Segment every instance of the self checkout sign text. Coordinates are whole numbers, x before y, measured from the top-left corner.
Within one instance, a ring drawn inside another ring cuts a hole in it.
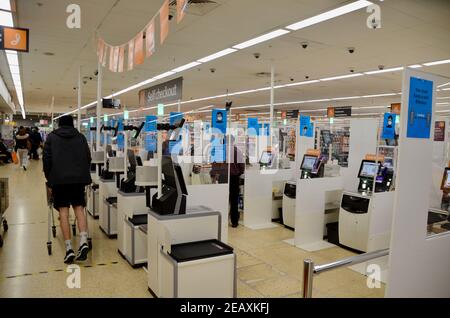
[[[0,26],[0,50],[9,50],[21,52],[29,52],[29,29],[19,28],[15,28],[4,26]]]

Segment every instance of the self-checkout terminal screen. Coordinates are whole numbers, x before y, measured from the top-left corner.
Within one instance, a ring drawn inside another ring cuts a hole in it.
[[[360,172],[359,177],[372,177],[372,178],[376,176],[378,172],[379,166],[379,164],[374,162],[363,162],[363,164]]]
[[[306,156],[305,154],[301,168],[303,170],[312,171],[314,168],[315,162],[316,164],[317,157],[313,156]]]
[[[270,152],[265,151],[264,153],[263,151],[260,161],[261,165],[262,164],[270,165],[272,161],[272,153]]]

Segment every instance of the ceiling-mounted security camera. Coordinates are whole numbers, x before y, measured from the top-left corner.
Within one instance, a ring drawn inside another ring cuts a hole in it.
[[[309,76],[307,75],[306,74],[305,79],[309,79]]]
[[[261,55],[260,53],[255,53],[253,54],[256,59],[259,59]]]
[[[349,69],[350,73],[354,73],[355,70],[352,68]]]
[[[349,47],[348,50],[349,53],[352,54],[355,52],[355,48],[351,47]]]
[[[233,103],[232,101],[226,101],[226,110],[229,111]]]
[[[380,70],[382,70],[386,67],[383,65],[379,65],[378,68]]]
[[[210,72],[213,73],[217,72],[216,71],[216,69],[214,68],[210,68]]]
[[[94,76],[98,76],[98,70],[95,70],[94,72]]]
[[[306,49],[308,47],[309,43],[307,42],[302,42],[301,45],[303,49]]]
[[[296,80],[294,78],[290,78],[290,81],[293,82]]]

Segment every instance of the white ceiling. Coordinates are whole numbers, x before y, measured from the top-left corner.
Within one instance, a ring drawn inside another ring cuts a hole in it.
[[[362,10],[313,26],[238,52],[182,73],[184,80],[184,100],[216,95],[224,93],[268,86],[270,79],[255,76],[260,72],[270,72],[271,63],[275,67],[277,84],[305,80],[305,75],[313,79],[350,73],[350,67],[357,72],[377,69],[380,64],[387,68],[450,58],[450,0],[386,0],[379,3],[382,11],[382,29],[373,30],[366,26],[367,13]],[[93,76],[97,66],[95,35],[96,30],[109,43],[115,45],[125,43],[142,29],[159,8],[164,0],[76,0],[81,7],[82,27],[79,31],[66,28],[66,7],[73,0],[17,0],[18,26],[30,29],[30,53],[21,55],[22,80],[27,112],[50,112],[51,98],[55,96],[55,112],[65,112],[77,105],[76,92],[78,66],[82,66],[84,76]],[[156,54],[131,72],[114,73],[104,69],[103,94],[107,95],[156,75],[267,32],[347,3],[341,0],[215,0],[219,5],[203,15],[188,14],[179,26],[174,18],[170,23],[171,32],[164,46],[158,46]],[[275,90],[276,103],[284,102],[381,93],[401,92],[401,72],[395,72]],[[285,106],[276,108],[317,109],[333,105],[369,106],[386,105],[401,100],[398,96]],[[259,93],[233,96],[234,106],[265,104],[269,103],[269,91]],[[82,105],[96,100],[96,77],[83,86]],[[122,104],[135,109],[138,104],[138,90],[121,95]],[[0,71],[11,92],[15,91],[3,54],[0,58]],[[223,106],[223,99],[187,104],[182,107],[184,111],[213,104]],[[450,64],[424,68],[428,71],[450,77]],[[355,47],[356,51],[353,55],[347,52],[347,47]],[[309,42],[308,49],[303,49],[299,43]],[[262,54],[258,60],[252,56],[255,52]],[[45,56],[44,52],[52,52],[55,56]],[[216,73],[210,73],[209,68],[216,68]]]

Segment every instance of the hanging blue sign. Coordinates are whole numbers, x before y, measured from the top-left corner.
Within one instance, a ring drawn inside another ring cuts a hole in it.
[[[225,138],[227,127],[227,111],[224,109],[214,109],[212,112],[212,120],[211,125],[213,129],[213,134],[211,142],[211,161],[219,163],[225,162],[226,158],[226,143]],[[217,135],[219,132],[221,136]]]
[[[125,142],[124,135],[121,133],[119,133],[124,131],[124,127],[123,120],[122,118],[119,118],[118,123],[118,132],[119,132],[117,136],[117,145],[119,149],[123,150],[125,147]]]
[[[181,154],[182,146],[182,134],[180,134],[177,141],[169,141],[169,150],[170,154],[176,155]],[[183,118],[184,114],[180,112],[171,112],[170,115],[170,119],[169,121],[171,125],[173,125]]]
[[[248,131],[248,136],[256,136],[260,133],[259,132],[258,118],[248,118],[248,127],[247,125]]]
[[[395,139],[395,128],[396,118],[396,114],[390,113],[385,113],[384,116],[383,127],[381,139]]]
[[[300,117],[300,136],[309,137],[313,137],[314,127],[312,122],[311,124],[310,116],[306,116],[302,115]]]
[[[421,138],[426,139],[430,138],[432,119],[433,84],[432,81],[422,79],[414,77],[410,77],[410,82],[409,103],[408,108],[407,131],[407,138]]]
[[[144,129],[145,132],[152,132],[157,130],[157,116],[146,116],[145,124]]]

